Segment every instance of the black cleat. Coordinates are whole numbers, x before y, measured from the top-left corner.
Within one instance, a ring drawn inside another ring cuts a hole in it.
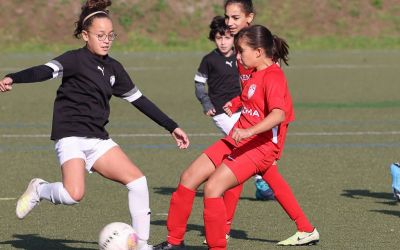
[[[153,249],[154,250],[186,250],[186,248],[183,242],[179,245],[172,245],[166,241],[154,246]]]

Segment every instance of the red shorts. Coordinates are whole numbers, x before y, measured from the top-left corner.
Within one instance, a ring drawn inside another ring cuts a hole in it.
[[[243,183],[255,174],[263,175],[266,171],[277,159],[279,151],[276,145],[271,142],[264,144],[254,143],[250,142],[239,147],[233,145],[224,139],[220,139],[204,151],[217,168],[223,163],[229,167],[236,177],[239,183]]]

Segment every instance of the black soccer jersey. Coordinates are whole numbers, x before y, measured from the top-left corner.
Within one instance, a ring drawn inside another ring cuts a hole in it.
[[[152,102],[145,98],[132,81],[128,74],[119,62],[108,56],[101,57],[94,54],[85,47],[80,49],[69,51],[47,63],[46,65],[38,66],[16,73],[7,75],[12,78],[15,83],[42,81],[52,78],[62,78],[62,82],[58,90],[54,104],[51,140],[57,140],[66,137],[73,136],[93,138],[108,139],[109,137],[105,127],[108,122],[110,111],[109,101],[112,95],[122,98],[131,103],[157,123],[172,132],[178,125],[158,109]]]
[[[216,111],[216,114],[224,113],[222,108],[225,103],[229,101],[234,97],[240,95],[241,90],[238,71],[236,64],[236,53],[229,57],[226,57],[220,53],[218,49],[216,49],[203,57],[194,80],[198,83],[208,84],[208,95]],[[202,103],[204,107],[203,100]]]

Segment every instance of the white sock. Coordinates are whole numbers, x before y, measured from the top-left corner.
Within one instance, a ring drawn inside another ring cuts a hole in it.
[[[55,183],[46,183],[42,184],[38,187],[38,191],[40,199],[44,199],[49,201],[53,203],[54,204],[73,205],[78,203],[78,202],[72,199],[67,190],[66,190],[61,182],[57,182]]]
[[[256,181],[262,179],[262,176],[260,175],[254,175],[254,180]]]
[[[149,206],[149,195],[148,190],[147,181],[145,176],[142,177],[131,182],[126,185],[129,191],[128,194],[129,209],[132,219],[132,225],[137,234],[139,240],[138,245],[147,245],[147,240],[149,239],[150,223],[150,214],[151,214]]]

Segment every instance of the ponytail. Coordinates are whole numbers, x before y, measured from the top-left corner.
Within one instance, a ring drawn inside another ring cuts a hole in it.
[[[273,39],[272,55],[272,59],[274,62],[283,61],[287,66],[288,64],[288,62],[289,46],[285,40],[281,38],[276,35],[272,35]]]
[[[253,49],[262,48],[266,52],[267,57],[271,58],[273,62],[277,62],[281,60],[288,66],[288,62],[289,46],[285,40],[277,36],[272,34],[269,29],[261,25],[252,25],[241,30],[235,37],[235,47],[238,47],[238,43],[240,39],[244,39],[247,45]]]
[[[75,23],[76,29],[75,27],[74,36],[75,37],[79,39],[83,30],[87,30],[91,25],[95,17],[104,17],[109,18],[109,12],[106,8],[112,4],[110,0],[88,0],[82,5],[81,9],[81,13],[79,19]]]

